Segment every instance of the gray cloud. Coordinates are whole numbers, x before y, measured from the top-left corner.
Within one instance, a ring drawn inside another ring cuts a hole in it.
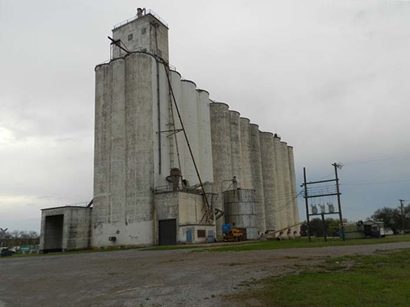
[[[264,130],[277,132],[294,148],[299,182],[302,167],[306,165],[312,179],[332,174],[330,163],[340,161],[346,164],[341,173],[345,215],[350,218],[364,218],[381,206],[395,204],[398,198],[409,198],[410,160],[409,128],[410,88],[406,85],[410,68],[410,3],[404,1],[188,1],[142,1],[137,4],[151,8],[167,21],[170,27],[170,61],[186,78],[195,80],[199,87],[209,90],[213,99],[225,101]],[[136,9],[134,1],[70,1],[0,1],[0,156],[2,166],[0,173],[0,224],[10,228],[39,229],[39,208],[89,200],[92,194],[94,85],[94,66],[109,58],[109,44],[106,38],[114,24],[134,15]]]

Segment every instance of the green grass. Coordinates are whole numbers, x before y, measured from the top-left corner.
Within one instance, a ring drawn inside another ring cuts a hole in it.
[[[286,240],[278,241],[274,240],[270,241],[252,241],[240,244],[232,244],[223,246],[206,248],[204,250],[216,252],[235,251],[267,250],[274,249],[299,248],[314,247],[337,246],[343,246],[358,245],[371,244],[392,243],[397,242],[410,241],[410,235],[399,235],[395,236],[391,236],[377,239],[352,239],[344,241],[338,238],[330,239],[326,242],[321,238],[313,238],[310,243],[307,238],[300,238],[292,240]],[[202,249],[197,251],[203,251]]]
[[[320,266],[306,267],[300,274],[273,278],[269,278],[259,282],[259,288],[242,292],[227,298],[234,303],[252,301],[256,300],[264,306],[387,306],[410,306],[410,249],[397,251],[368,256],[355,256],[331,258]]]

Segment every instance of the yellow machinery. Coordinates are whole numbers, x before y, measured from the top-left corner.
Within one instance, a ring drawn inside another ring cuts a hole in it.
[[[223,237],[223,241],[226,242],[242,241],[247,239],[246,232],[246,228],[232,227],[231,227],[229,231],[224,232]]]

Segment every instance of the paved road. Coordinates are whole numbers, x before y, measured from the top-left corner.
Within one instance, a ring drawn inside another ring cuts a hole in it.
[[[357,254],[370,254],[380,250],[388,250],[404,248],[410,248],[410,242],[353,246],[344,247],[340,246],[329,247],[238,252],[200,252],[193,250],[155,251],[127,250],[122,251],[52,255],[35,257],[7,258],[0,259],[0,307],[17,306],[178,306],[214,306],[223,305],[222,295],[239,291],[242,283],[274,275],[278,275],[294,272],[300,264],[313,264],[318,263],[328,256],[337,256]]]

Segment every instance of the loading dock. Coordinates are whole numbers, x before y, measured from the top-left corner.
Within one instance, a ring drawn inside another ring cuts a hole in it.
[[[45,225],[44,252],[58,252],[62,251],[63,247],[63,233],[64,217],[63,213],[58,215],[54,215],[46,216],[45,221]]]
[[[168,220],[160,220],[159,223],[159,245],[176,245],[177,242],[176,219],[170,219]]]

